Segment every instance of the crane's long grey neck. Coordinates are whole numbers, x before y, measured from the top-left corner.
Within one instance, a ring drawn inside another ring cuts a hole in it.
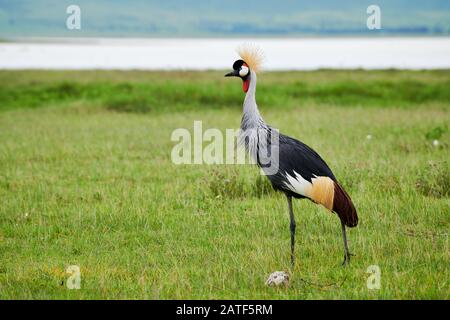
[[[241,123],[241,130],[246,130],[252,128],[257,128],[266,125],[260,114],[257,106],[255,97],[256,91],[256,86],[257,80],[256,73],[250,69],[250,82],[248,90],[246,94],[243,106],[243,115]]]
[[[267,143],[267,135],[269,128],[260,115],[256,102],[255,96],[256,90],[256,83],[257,81],[256,74],[251,70],[249,87],[244,100],[243,109],[243,116],[241,122],[239,138],[239,144],[244,146],[247,151],[257,163],[259,159],[258,154],[258,149],[265,148]]]

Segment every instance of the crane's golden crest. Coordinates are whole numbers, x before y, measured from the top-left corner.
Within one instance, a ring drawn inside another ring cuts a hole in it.
[[[237,50],[237,51],[242,60],[250,67],[250,69],[256,72],[260,71],[264,58],[263,52],[262,51],[259,47],[252,45],[247,44],[240,46]]]

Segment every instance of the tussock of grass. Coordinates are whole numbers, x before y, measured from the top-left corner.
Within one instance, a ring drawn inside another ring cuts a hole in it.
[[[210,174],[203,178],[206,189],[209,190],[209,195],[215,198],[223,198],[227,199],[240,198],[252,196],[257,197],[261,197],[275,192],[267,178],[259,174],[257,170],[250,176],[244,175],[238,170],[232,167],[233,168],[226,171],[222,170],[211,170]]]
[[[228,170],[228,172],[213,170],[205,179],[206,185],[211,194],[215,198],[239,198],[244,196],[245,186],[245,180],[239,176],[237,172],[233,170]]]
[[[417,189],[424,195],[438,198],[447,197],[450,195],[450,172],[447,161],[437,163],[432,161],[431,161],[425,166],[423,166],[418,174],[418,178],[416,184]]]
[[[431,140],[436,139],[436,140],[441,138],[448,132],[448,128],[446,123],[444,126],[438,126],[433,128],[427,132],[425,136],[427,138],[425,139]]]

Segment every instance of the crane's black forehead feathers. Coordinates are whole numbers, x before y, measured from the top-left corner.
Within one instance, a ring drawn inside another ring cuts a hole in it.
[[[240,60],[236,60],[233,65],[233,69],[235,70],[239,70],[245,62],[243,60],[239,59]]]

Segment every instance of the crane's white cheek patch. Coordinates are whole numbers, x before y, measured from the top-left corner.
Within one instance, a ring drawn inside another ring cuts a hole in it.
[[[239,72],[239,74],[241,77],[245,77],[248,73],[249,71],[248,67],[244,66],[242,66]]]

